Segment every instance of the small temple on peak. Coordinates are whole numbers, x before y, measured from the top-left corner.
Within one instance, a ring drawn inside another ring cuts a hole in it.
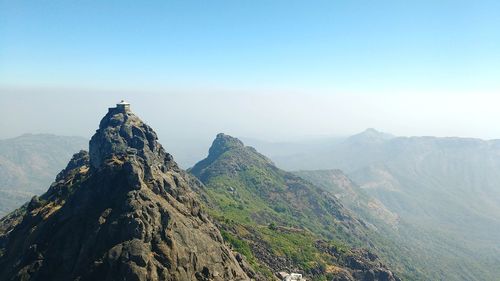
[[[116,104],[116,108],[122,111],[126,112],[130,111],[130,103],[126,102],[125,100],[121,100],[121,102]]]

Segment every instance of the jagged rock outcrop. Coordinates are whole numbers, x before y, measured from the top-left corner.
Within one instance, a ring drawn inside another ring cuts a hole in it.
[[[356,248],[346,252],[344,252],[336,247],[330,245],[325,241],[317,240],[315,246],[322,252],[328,253],[335,258],[337,262],[340,266],[331,266],[327,269],[333,276],[332,281],[345,281],[366,280],[389,281],[399,281],[401,280],[390,271],[386,265],[382,263],[377,255],[365,249]]]
[[[178,167],[171,155],[167,153],[158,142],[155,132],[125,107],[111,108],[102,120],[96,133],[90,141],[90,152],[77,153],[44,195],[32,199],[29,203],[0,221],[0,280],[251,280],[246,272],[252,273],[251,268],[242,268],[246,262],[235,259],[235,255],[224,243],[221,234],[202,211],[191,186],[200,184]]]
[[[209,153],[207,157],[199,162],[193,167],[189,171],[198,177],[201,181],[205,181],[210,178],[220,175],[224,175],[229,173],[233,175],[245,168],[245,164],[240,161],[237,161],[240,156],[243,158],[248,158],[248,161],[252,161],[253,155],[232,155],[235,153],[229,153],[229,155],[232,159],[223,162],[219,161],[220,157],[227,152],[233,152],[235,151],[245,153],[247,149],[257,153],[252,147],[245,147],[243,143],[238,139],[220,132],[216,137],[209,149]],[[272,161],[268,159],[261,155],[259,160],[272,165]]]

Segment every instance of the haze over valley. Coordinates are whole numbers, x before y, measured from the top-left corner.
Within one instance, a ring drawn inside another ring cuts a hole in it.
[[[0,0],[0,280],[11,281],[388,281],[497,281],[500,275],[500,95],[500,1],[485,0],[339,1],[335,0],[169,1],[64,1]]]

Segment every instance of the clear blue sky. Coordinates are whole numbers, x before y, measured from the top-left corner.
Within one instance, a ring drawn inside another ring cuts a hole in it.
[[[500,1],[383,1],[239,1],[131,1],[51,0],[24,1],[0,0],[0,85],[42,85],[71,87],[126,88],[184,87],[192,85],[222,87],[322,88],[354,91],[408,88],[437,89],[455,89],[498,88],[500,81]]]
[[[150,122],[162,138],[170,140],[172,134],[194,137],[202,135],[207,144],[220,131],[240,136],[273,139],[317,135],[348,135],[370,127],[398,135],[453,135],[500,139],[500,109],[500,1],[461,0],[375,1],[310,1],[276,0],[180,1],[0,0],[0,138],[10,137],[26,132],[48,132],[60,134],[90,136],[107,108],[122,98],[130,100],[138,114]]]

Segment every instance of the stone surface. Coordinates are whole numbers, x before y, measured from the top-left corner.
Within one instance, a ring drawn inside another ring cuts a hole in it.
[[[158,142],[155,132],[131,112],[112,108],[102,120],[96,133],[90,141],[90,151],[77,153],[43,196],[33,198],[29,204],[0,220],[0,280],[251,280],[246,272],[252,272],[241,259],[237,260],[233,252],[224,244],[221,234],[202,211],[192,188],[200,184],[178,167],[171,155],[167,153]]]

